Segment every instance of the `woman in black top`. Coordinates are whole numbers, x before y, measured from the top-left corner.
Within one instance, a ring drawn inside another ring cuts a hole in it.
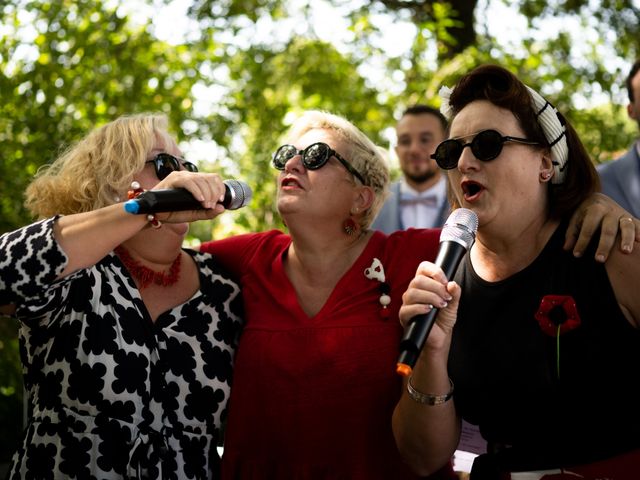
[[[579,259],[564,251],[562,245],[570,214],[599,187],[596,170],[572,127],[555,108],[502,67],[486,65],[469,72],[443,99],[445,113],[451,118],[449,138],[433,154],[441,167],[447,169],[455,207],[471,208],[478,216],[479,226],[476,240],[450,284],[436,265],[424,262],[405,295],[400,319],[404,322],[434,306],[441,309],[409,382],[411,387],[395,412],[394,429],[400,450],[415,468],[426,473],[446,461],[457,445],[461,418],[477,426],[488,445],[488,452],[476,459],[472,472],[473,479],[507,478],[510,472],[535,471],[538,479],[551,474],[584,475],[588,478],[629,478],[640,470],[640,397],[636,382],[640,369],[640,248],[630,253],[614,250],[607,259],[595,259],[593,243]],[[624,215],[618,220],[622,226],[637,220]],[[453,402],[440,394],[453,391]]]

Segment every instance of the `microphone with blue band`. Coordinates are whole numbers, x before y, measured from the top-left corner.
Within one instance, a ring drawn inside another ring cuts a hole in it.
[[[201,210],[205,209],[200,201],[199,201],[187,190],[183,188],[175,189],[147,190],[135,198],[124,203],[124,208],[126,212],[133,214],[151,214],[163,212],[169,212],[195,210]],[[236,180],[224,180],[225,192],[224,198],[220,203],[228,210],[235,210],[245,206],[249,203],[252,197],[252,190],[246,183]]]

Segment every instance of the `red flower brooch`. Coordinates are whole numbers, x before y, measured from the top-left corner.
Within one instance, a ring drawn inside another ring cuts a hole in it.
[[[578,313],[575,301],[571,296],[559,295],[546,295],[542,299],[535,316],[542,331],[546,334],[552,337],[556,337],[556,366],[557,378],[560,379],[560,335],[577,328],[582,323]]]
[[[556,295],[547,295],[543,297],[535,316],[543,332],[551,336],[555,336],[563,334],[578,327],[581,322],[574,299],[570,296]]]

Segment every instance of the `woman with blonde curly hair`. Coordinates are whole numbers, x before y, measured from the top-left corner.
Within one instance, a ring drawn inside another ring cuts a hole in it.
[[[93,131],[39,173],[27,190],[27,205],[40,221],[0,237],[0,311],[20,319],[20,344],[31,414],[22,444],[13,459],[10,478],[90,478],[111,479],[134,478],[218,478],[217,446],[228,399],[233,357],[239,325],[239,288],[218,266],[211,255],[180,248],[190,221],[214,217],[225,209],[216,203],[225,190],[218,175],[197,173],[194,165],[184,161],[176,143],[167,130],[167,119],[164,115],[142,114],[122,117]],[[132,215],[124,211],[122,201],[144,189],[180,188],[185,187],[209,209],[152,215]]]

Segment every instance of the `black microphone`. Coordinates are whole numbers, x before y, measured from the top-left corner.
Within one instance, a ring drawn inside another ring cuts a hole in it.
[[[183,188],[175,189],[147,190],[135,198],[124,203],[124,208],[128,213],[135,214],[149,214],[161,212],[168,212],[194,210],[199,210],[204,209],[201,203],[187,190]],[[220,202],[227,210],[234,210],[246,206],[250,201],[252,197],[252,190],[246,183],[236,180],[224,180],[225,192],[224,199]]]
[[[464,208],[458,208],[452,212],[446,221],[441,233],[439,250],[434,263],[442,269],[447,279],[451,279],[455,273],[461,260],[474,242],[478,224],[478,219],[476,213]],[[435,307],[427,313],[414,316],[405,328],[400,344],[400,353],[397,365],[397,373],[405,376],[409,376],[423,347],[435,320],[438,311]]]

